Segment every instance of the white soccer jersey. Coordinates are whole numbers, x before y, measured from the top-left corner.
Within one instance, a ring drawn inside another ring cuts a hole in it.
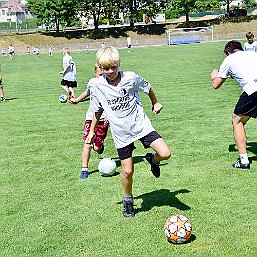
[[[87,86],[86,90],[89,95],[91,95],[94,87],[97,83],[96,78],[91,78],[93,79],[90,79],[87,85]],[[86,120],[92,120],[94,113],[93,109],[92,111],[91,100],[89,106],[87,113],[86,114]],[[104,111],[100,117],[100,121],[104,121],[105,117]]]
[[[92,110],[96,112],[104,110],[109,123],[116,148],[122,148],[145,136],[154,130],[150,121],[144,111],[142,104],[138,95],[138,90],[148,94],[151,87],[151,85],[141,77],[133,72],[124,72],[120,71],[121,79],[120,83],[116,86],[113,86],[108,83],[105,75],[102,76],[96,79],[96,84],[93,92],[91,95]]]
[[[254,40],[252,44],[247,43],[249,42],[244,43],[244,51],[252,51],[257,52],[257,42],[255,41]]]
[[[70,81],[76,81],[76,66],[74,61],[73,61],[71,56],[67,55],[66,54],[63,58],[63,68],[65,69],[66,66],[70,65],[67,70],[63,73],[63,77],[61,77],[65,80]]]
[[[225,58],[220,67],[217,77],[223,78],[227,78],[230,75],[235,79],[242,89],[245,92],[249,95],[257,91],[257,54],[256,52],[246,51],[239,51],[232,54],[231,54]]]

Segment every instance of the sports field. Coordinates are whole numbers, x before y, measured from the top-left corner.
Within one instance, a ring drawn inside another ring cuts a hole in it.
[[[257,185],[257,144],[256,131],[257,121],[251,119],[246,126],[248,138],[248,151],[252,163],[250,171],[234,170],[231,166],[238,156],[234,143],[230,118],[241,90],[231,78],[218,90],[211,89],[210,71],[218,67],[225,56],[223,52],[224,42],[188,45],[153,47],[132,49],[131,54],[125,49],[120,50],[122,62],[121,69],[134,71],[150,81],[159,100],[165,106],[159,115],[152,115],[150,101],[146,95],[140,94],[145,110],[157,131],[164,137],[172,151],[172,157],[161,165],[161,176],[157,179],[152,176],[149,165],[143,157],[147,152],[138,141],[134,153],[135,170],[133,190],[136,214],[134,218],[129,219],[123,218],[121,201],[123,197],[119,174],[121,170],[120,164],[110,133],[105,143],[105,150],[102,156],[93,153],[90,162],[90,177],[86,180],[80,180],[82,141],[82,129],[89,101],[77,105],[61,104],[58,98],[63,92],[59,84],[61,78],[59,73],[62,69],[62,54],[54,54],[53,58],[46,55],[39,56],[18,55],[12,58],[0,56],[6,101],[0,104],[0,257],[77,256],[137,256],[210,257],[214,256],[243,257],[257,257]],[[164,221],[172,214],[183,214],[192,222],[193,234],[187,244],[175,245],[168,243],[163,232]],[[92,77],[96,54],[77,53],[71,53],[77,65],[78,88],[77,95],[83,91],[88,80]],[[101,157],[109,157],[116,159],[118,165],[117,174],[112,177],[102,177],[96,168]]]

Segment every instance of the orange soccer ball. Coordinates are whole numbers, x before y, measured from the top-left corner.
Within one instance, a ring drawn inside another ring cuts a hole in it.
[[[177,244],[183,243],[187,241],[190,237],[192,232],[192,226],[190,222],[185,216],[181,215],[177,214],[179,215],[173,215],[169,217],[166,221],[164,225],[164,232],[169,242],[171,242]]]

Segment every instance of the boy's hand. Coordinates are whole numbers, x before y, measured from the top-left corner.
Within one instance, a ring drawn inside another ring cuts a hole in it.
[[[77,99],[72,97],[70,100],[70,103],[76,104],[79,103],[75,100]]]
[[[160,113],[161,109],[162,111],[163,106],[158,102],[154,104],[152,110],[153,113],[156,114]]]
[[[219,71],[215,69],[213,70],[212,70],[211,74],[211,78],[212,80],[216,78]]]
[[[88,144],[91,144],[93,140],[94,136],[94,133],[90,131],[85,141],[84,142]]]

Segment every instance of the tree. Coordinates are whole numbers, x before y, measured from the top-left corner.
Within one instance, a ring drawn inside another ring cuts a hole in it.
[[[168,0],[124,0],[123,3],[123,10],[124,14],[128,16],[130,20],[130,26],[133,27],[135,22],[139,21],[139,19],[142,19],[143,14],[147,14],[151,17],[153,17],[168,6]]]
[[[76,10],[75,5],[74,5],[72,0],[29,0],[28,3],[28,8],[31,13],[36,15],[39,20],[43,23],[55,24],[56,32],[59,32],[61,23],[63,25],[69,25],[73,19],[74,19],[76,14]]]
[[[220,1],[224,4],[222,5],[226,5],[226,11],[228,15],[230,8],[230,4],[231,4],[233,0],[222,0],[224,1]]]
[[[189,14],[193,12],[197,12],[211,10],[217,7],[218,4],[219,6],[219,1],[217,0],[171,0],[171,4],[172,8],[178,10],[181,14],[185,14],[186,18],[186,23],[190,22],[189,21]]]

